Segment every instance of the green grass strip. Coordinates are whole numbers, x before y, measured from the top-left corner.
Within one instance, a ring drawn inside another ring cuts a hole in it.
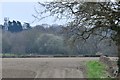
[[[86,63],[87,67],[87,77],[90,78],[105,78],[106,76],[105,69],[105,65],[98,61],[89,61]]]

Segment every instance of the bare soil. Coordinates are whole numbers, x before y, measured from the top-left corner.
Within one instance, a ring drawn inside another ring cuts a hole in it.
[[[2,77],[5,78],[82,78],[86,77],[84,75],[84,69],[83,65],[86,61],[93,60],[97,60],[100,58],[90,57],[91,58],[87,57],[75,57],[71,58],[71,57],[69,58],[3,58],[2,61]]]

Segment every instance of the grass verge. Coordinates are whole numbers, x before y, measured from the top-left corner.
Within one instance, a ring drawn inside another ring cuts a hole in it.
[[[6,57],[12,57],[12,56],[16,57],[20,57],[22,55],[11,53],[1,53],[0,56],[3,57],[3,56]]]
[[[90,78],[106,78],[107,77],[105,69],[105,65],[98,61],[89,61],[86,63],[87,69],[87,77]]]

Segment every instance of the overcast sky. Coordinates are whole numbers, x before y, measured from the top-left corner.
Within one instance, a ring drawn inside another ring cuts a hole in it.
[[[10,21],[14,20],[22,22],[22,23],[27,22],[31,24],[31,25],[46,24],[65,24],[66,22],[66,20],[57,21],[53,21],[55,20],[54,17],[49,17],[38,22],[37,20],[33,23],[32,23],[35,19],[32,15],[34,14],[35,16],[36,13],[34,8],[37,7],[38,9],[38,5],[37,2],[2,2],[2,19],[0,20],[0,24],[3,24],[4,22],[4,17],[8,17]],[[45,9],[43,7],[39,7],[40,11],[41,10]]]
[[[26,22],[30,23],[31,25],[46,24],[64,24],[68,22],[65,20],[58,21],[54,21],[54,17],[49,17],[45,19],[38,22],[37,19],[33,24],[32,22],[36,19],[31,15],[36,14],[34,8],[35,7],[37,7],[38,8],[37,0],[0,0],[0,13],[3,13],[1,14],[0,15],[0,24],[3,24],[4,22],[4,17],[8,17],[10,21],[14,20],[18,21],[17,20],[23,23]],[[53,0],[38,0],[38,1],[43,2],[48,1],[46,2],[51,1]],[[40,9],[39,11],[43,10],[45,8],[41,7],[38,9]],[[112,0],[110,1],[114,1],[116,0]]]

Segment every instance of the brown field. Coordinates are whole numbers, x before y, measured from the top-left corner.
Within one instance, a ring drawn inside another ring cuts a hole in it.
[[[83,73],[84,69],[83,70],[83,65],[85,61],[93,60],[97,60],[100,58],[91,58],[93,57],[89,58],[76,57],[72,58],[3,58],[2,61],[2,77],[5,78],[82,78],[84,77]]]
[[[86,61],[95,60],[99,60],[99,58],[97,57],[65,57],[63,58],[3,58],[2,61],[2,77],[5,78],[84,78],[85,76],[84,74],[85,70],[84,72],[85,67],[84,64]],[[110,59],[115,60],[117,59],[113,57]]]

